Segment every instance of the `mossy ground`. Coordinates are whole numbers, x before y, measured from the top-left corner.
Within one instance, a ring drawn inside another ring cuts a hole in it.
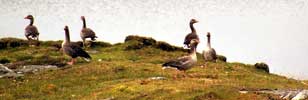
[[[188,76],[184,77],[180,74],[177,79],[173,78],[177,71],[171,69],[161,70],[161,64],[168,60],[187,54],[184,50],[168,51],[148,46],[134,50],[125,49],[131,44],[129,42],[117,44],[112,46],[87,48],[87,51],[98,51],[98,53],[89,53],[92,57],[92,61],[88,63],[78,58],[78,63],[72,66],[67,65],[60,70],[45,71],[38,74],[28,74],[24,77],[14,78],[6,78],[0,79],[0,98],[4,100],[14,100],[18,99],[25,100],[61,100],[75,99],[88,100],[93,100],[110,98],[111,99],[138,99],[177,100],[195,99],[198,100],[218,100],[222,99],[229,100],[266,100],[275,96],[250,93],[241,95],[238,91],[242,89],[307,89],[308,87],[300,81],[272,74],[269,74],[262,70],[256,69],[253,65],[249,65],[240,63],[227,63],[223,62],[211,63],[204,63],[199,54],[199,59],[198,64],[191,69],[187,71]],[[49,60],[40,60],[47,56],[57,62],[65,63],[70,58],[65,56],[58,50],[49,45],[42,43],[41,47],[31,47],[25,46],[13,48],[8,48],[0,50],[0,58],[4,58],[9,59],[11,63],[23,61],[27,61],[23,64],[39,64],[48,63]],[[164,80],[153,80],[149,78],[158,76],[168,78]]]

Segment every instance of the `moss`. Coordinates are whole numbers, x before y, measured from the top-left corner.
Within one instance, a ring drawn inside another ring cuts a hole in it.
[[[10,63],[10,60],[7,58],[0,58],[0,64],[3,64]]]
[[[182,51],[186,51],[186,50],[180,47],[174,46],[171,45],[165,42],[153,40],[155,39],[152,38],[139,36],[131,35],[126,37],[125,42],[127,45],[126,50],[135,50],[150,46],[154,48],[155,48],[166,51],[178,51],[176,50]]]
[[[0,50],[3,49],[7,48],[7,43],[3,42],[5,41],[0,41]]]
[[[0,39],[0,49],[1,49],[9,47],[16,48],[14,47],[24,46],[28,44],[29,43],[25,40],[16,38],[4,38]]]
[[[134,62],[142,59],[140,56],[133,55],[133,56],[128,57],[129,60],[134,61]]]
[[[59,67],[65,66],[66,64],[64,61],[64,57],[60,56],[61,57],[51,57],[47,55],[44,55],[37,57],[30,61],[26,62],[26,64],[33,65],[55,65]]]
[[[144,43],[137,41],[128,41],[130,42],[126,42],[127,47],[126,45],[125,50],[137,50],[142,48],[146,46],[142,44]]]
[[[155,47],[162,50],[167,51],[175,51],[179,50],[182,51],[186,51],[184,49],[179,47],[173,46],[165,42],[160,41],[156,43]]]
[[[43,46],[47,46],[52,47],[59,49],[61,48],[61,45],[63,41],[61,40],[57,41],[45,41],[41,43]]]
[[[147,46],[156,44],[156,40],[154,40],[154,39],[149,37],[145,37],[133,35],[130,35],[125,38],[125,43],[131,41],[137,41],[141,43],[144,43],[142,44]]]
[[[154,45],[156,44],[156,40],[155,40],[152,38],[144,37],[140,36],[130,35],[131,36],[127,36],[125,40],[125,44],[127,44],[126,48],[124,49],[127,50],[135,50],[140,49],[145,47]]]
[[[210,93],[206,93],[202,95],[200,95],[195,97],[194,100],[221,100],[221,96],[220,98],[219,95],[217,93],[213,92],[208,92]]]
[[[257,69],[262,70],[266,72],[267,73],[269,73],[269,68],[267,64],[262,62],[261,63],[257,63],[253,66]]]
[[[107,42],[97,41],[95,42],[90,42],[90,47],[109,47],[113,45]]]
[[[33,59],[33,56],[31,55],[23,54],[19,54],[21,55],[16,55],[15,59],[18,61],[24,61]]]

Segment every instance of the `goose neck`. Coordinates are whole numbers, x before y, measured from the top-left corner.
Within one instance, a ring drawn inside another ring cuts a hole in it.
[[[192,33],[196,33],[196,31],[193,25],[195,23],[190,23],[190,26]]]
[[[82,19],[83,23],[83,28],[86,28],[86,20],[84,19]]]

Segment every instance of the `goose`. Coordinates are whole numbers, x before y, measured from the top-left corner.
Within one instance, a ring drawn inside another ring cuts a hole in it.
[[[170,68],[174,68],[178,70],[179,71],[184,71],[185,74],[185,71],[189,69],[195,64],[196,64],[197,60],[196,49],[197,45],[199,42],[200,41],[196,39],[192,39],[190,43],[191,48],[190,49],[190,54],[186,56],[180,57],[178,58],[167,62],[162,65],[163,68],[162,69]]]
[[[63,53],[71,57],[72,58],[70,62],[69,62],[66,64],[72,65],[76,62],[76,58],[78,57],[82,57],[85,58],[86,61],[90,61],[91,58],[89,54],[86,52],[78,45],[77,44],[70,41],[69,29],[68,26],[65,26],[64,31],[65,29],[65,39],[62,44],[62,47]]]
[[[80,34],[81,37],[83,42],[83,46],[85,47],[85,42],[86,38],[91,38],[92,41],[95,41],[95,37],[96,38],[98,37],[96,36],[94,31],[91,29],[86,27],[86,21],[84,16],[81,16],[81,20],[83,21],[83,27]]]
[[[217,58],[216,52],[214,48],[211,47],[211,41],[210,43],[211,39],[210,41],[211,37],[210,39],[211,36],[209,31],[207,34],[207,38],[208,42],[207,40],[207,46],[205,50],[203,50],[203,55],[204,59],[206,62],[211,61],[215,61]]]
[[[185,36],[184,45],[185,46],[189,48],[190,48],[190,44],[189,46],[191,40],[193,39],[197,39],[199,42],[199,38],[195,29],[193,25],[194,23],[198,23],[199,22],[195,19],[191,19],[189,24],[192,32],[188,34]]]
[[[33,40],[34,39],[38,41],[39,39],[39,33],[37,27],[33,25],[34,21],[34,17],[31,15],[26,16],[24,19],[29,19],[30,21],[30,23],[27,27],[26,25],[25,31],[25,35],[28,40]]]

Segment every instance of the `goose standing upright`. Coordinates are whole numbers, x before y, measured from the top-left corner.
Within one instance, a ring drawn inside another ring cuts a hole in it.
[[[176,68],[177,70],[184,71],[185,74],[185,71],[189,69],[195,64],[196,64],[197,61],[196,48],[199,42],[200,41],[196,39],[192,39],[190,43],[191,48],[190,49],[190,54],[187,56],[180,57],[174,60],[169,61],[165,63],[162,65],[163,69],[168,68]]]
[[[62,44],[62,48],[64,53],[65,54],[71,57],[72,58],[70,62],[69,62],[66,64],[72,65],[76,62],[76,58],[78,57],[82,57],[86,59],[85,60],[89,61],[91,59],[90,55],[81,48],[78,44],[74,43],[73,44],[70,40],[69,30],[68,26],[65,26],[64,31],[65,29],[65,39]]]
[[[207,34],[207,38],[208,42],[207,40],[207,46],[205,50],[203,51],[203,55],[204,59],[206,62],[209,61],[215,61],[217,58],[216,52],[214,48],[211,47],[211,39],[210,41],[211,37],[210,39],[211,36],[209,31]]]
[[[192,39],[195,39],[199,41],[199,38],[195,29],[193,25],[194,23],[198,23],[198,21],[194,19],[191,19],[190,23],[189,24],[192,32],[186,35],[184,42],[184,45],[188,47],[189,49],[190,47],[190,43]]]
[[[26,16],[24,19],[29,19],[30,20],[30,24],[25,28],[25,35],[28,40],[33,40],[34,39],[38,41],[39,39],[39,33],[37,27],[33,25],[34,21],[34,17],[31,15]]]
[[[83,46],[85,47],[86,38],[91,38],[92,41],[95,41],[95,37],[96,38],[98,37],[96,36],[94,31],[91,29],[86,27],[86,21],[84,16],[81,16],[81,20],[83,21],[83,27],[80,34],[81,37],[83,42]]]

